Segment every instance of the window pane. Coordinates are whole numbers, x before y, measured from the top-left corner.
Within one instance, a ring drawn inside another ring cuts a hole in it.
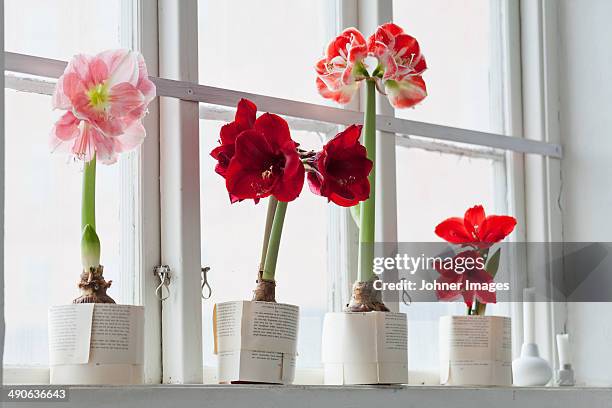
[[[435,235],[434,228],[441,221],[452,216],[462,216],[466,209],[477,204],[482,204],[489,213],[505,213],[505,192],[504,161],[499,159],[471,157],[397,146],[396,151],[397,168],[398,242],[441,242],[440,238]],[[465,306],[461,303],[444,303],[413,303],[409,306],[401,304],[400,311],[407,313],[409,317],[409,366],[411,383],[439,384],[438,343],[430,340],[438,338],[439,317],[451,314],[465,315]],[[490,305],[486,312],[498,315],[506,315],[508,311],[502,305]]]
[[[323,52],[325,46],[336,32],[336,0],[289,1],[281,0],[198,0],[199,42],[199,74],[201,83],[221,87],[316,103],[324,103],[316,90],[314,65]]]
[[[216,366],[217,362],[213,352],[212,310],[215,303],[236,300],[250,300],[255,286],[267,208],[267,198],[256,205],[251,200],[230,204],[224,179],[214,172],[215,160],[208,154],[217,144],[219,130],[223,123],[218,121],[200,120],[201,174],[202,264],[211,267],[209,278],[213,294],[212,298],[203,302],[203,357],[205,366]],[[300,197],[288,205],[277,269],[277,284],[276,295],[277,301],[298,305],[300,309],[300,319],[297,368],[320,367],[320,342],[323,316],[327,310],[327,245],[326,238],[328,205],[326,199],[313,195],[305,184]],[[319,134],[309,132],[292,130],[292,137],[306,149],[321,147]],[[305,290],[307,284],[312,286],[312,290]]]
[[[5,314],[7,327],[4,363],[10,365],[46,365],[48,361],[47,330],[47,310],[50,305],[68,304],[79,295],[76,285],[82,269],[80,259],[80,216],[82,172],[80,163],[70,162],[63,154],[51,154],[48,145],[48,134],[59,113],[51,110],[50,96],[5,90],[6,111],[5,134],[6,149],[5,202]],[[109,293],[118,303],[132,303],[134,265],[126,262],[126,248],[133,247],[134,235],[124,227],[134,223],[129,203],[132,197],[130,188],[120,188],[124,165],[132,159],[124,155],[120,163],[110,166],[99,165],[97,172],[97,229],[102,243],[102,262],[105,267],[105,277],[114,281]]]
[[[495,30],[497,26],[496,21],[492,19],[494,7],[498,0],[430,0],[426,2],[418,0],[394,0],[393,5],[393,20],[418,40],[428,65],[424,77],[428,90],[428,97],[414,109],[396,110],[396,115],[403,118],[475,130],[500,132],[501,114],[492,110],[494,89],[501,86],[495,74],[500,68],[501,64],[492,50],[498,49],[501,45]]]
[[[91,1],[69,0],[6,0],[4,4],[5,10],[5,49],[9,51],[64,60],[70,59],[74,54],[81,53],[94,54],[109,48],[118,48],[122,45],[120,28],[122,4],[128,5],[131,3],[118,0],[97,0]]]

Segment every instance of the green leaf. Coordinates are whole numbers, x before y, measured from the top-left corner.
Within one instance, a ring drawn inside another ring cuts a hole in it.
[[[357,204],[349,208],[350,214],[358,229],[360,226],[360,203]]]
[[[84,270],[88,270],[92,267],[96,267],[100,265],[100,253],[101,251],[99,238],[93,226],[87,223],[83,229],[81,244],[81,251],[82,265]]]
[[[501,252],[501,248],[498,248],[496,252],[490,257],[488,259],[486,267],[486,271],[494,278],[498,270],[500,261]]]

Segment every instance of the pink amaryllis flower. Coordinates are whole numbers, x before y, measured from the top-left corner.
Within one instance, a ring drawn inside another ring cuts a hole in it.
[[[347,104],[351,100],[359,85],[358,81],[366,78],[367,72],[363,64],[363,60],[367,55],[367,45],[364,36],[355,28],[347,28],[340,35],[330,42],[326,49],[325,56],[317,62],[315,67],[317,74],[316,82],[318,91],[324,98],[331,99],[342,104]]]
[[[402,28],[391,22],[378,27],[375,33],[367,41],[369,55],[375,56],[379,62],[379,66],[372,75],[382,81],[385,90],[392,105],[397,108],[406,108],[414,106],[427,96],[426,85],[421,75],[427,68],[425,59],[421,53],[418,41],[413,37],[405,33]]]
[[[74,156],[87,162],[96,156],[99,161],[108,164],[116,162],[118,153],[130,150],[141,144],[146,134],[141,120],[146,112],[146,107],[155,96],[155,86],[149,79],[145,63],[141,54],[128,50],[109,50],[93,56],[79,54],[72,59],[59,79],[53,97],[53,108],[67,111],[56,123],[51,133],[51,146],[53,151],[67,147]]]
[[[494,291],[474,289],[474,284],[479,285],[485,284],[490,285],[493,281],[493,277],[485,270],[484,263],[484,258],[477,251],[470,250],[459,253],[452,258],[452,262],[441,262],[436,264],[436,269],[440,274],[439,283],[450,284],[455,284],[456,289],[441,290],[437,290],[437,295],[440,300],[445,301],[452,301],[462,296],[465,303],[470,309],[475,301],[485,304],[488,303],[496,303],[496,294]]]

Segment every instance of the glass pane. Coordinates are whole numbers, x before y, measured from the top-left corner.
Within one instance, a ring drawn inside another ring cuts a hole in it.
[[[316,90],[314,65],[323,52],[325,46],[336,32],[336,0],[289,1],[281,0],[228,0],[224,1],[210,0],[198,0],[199,42],[199,71],[200,83],[232,89],[315,103],[324,103]]]
[[[5,11],[5,49],[9,51],[64,60],[70,59],[74,54],[81,53],[94,54],[109,48],[118,48],[122,46],[120,26],[123,4],[130,5],[120,0],[97,0],[91,1],[69,0],[4,0]]]
[[[6,339],[4,363],[10,365],[46,365],[48,361],[47,330],[47,310],[50,305],[68,304],[78,296],[77,281],[81,272],[80,245],[81,164],[69,161],[64,155],[50,153],[47,140],[51,127],[60,114],[51,110],[50,96],[6,90],[5,141],[6,145],[5,208],[5,299]],[[99,165],[97,172],[97,228],[102,244],[102,262],[105,267],[105,277],[114,281],[109,293],[118,303],[132,303],[133,277],[134,266],[125,261],[126,248],[133,247],[134,235],[123,227],[134,223],[128,202],[132,196],[129,189],[119,188],[123,166],[131,157],[123,156],[120,163],[110,166]]]
[[[213,298],[203,301],[203,362],[205,366],[217,366],[216,357],[213,353],[212,322],[212,308],[218,302],[251,299],[257,273],[267,206],[267,199],[255,205],[252,200],[230,204],[224,179],[214,172],[215,160],[208,154],[217,144],[219,130],[223,122],[206,120],[200,120],[200,129],[202,252],[202,264],[210,266],[209,281],[213,290]],[[326,238],[328,205],[326,199],[312,194],[306,185],[299,198],[288,205],[277,269],[277,301],[298,305],[300,309],[300,318],[297,367],[302,368],[320,367],[320,342],[323,317],[327,309],[327,245]],[[292,130],[292,137],[306,149],[321,147],[319,134]],[[312,290],[304,290],[307,284],[312,286]],[[317,231],[306,237],[307,231]]]
[[[396,146],[397,172],[398,242],[442,242],[434,233],[435,226],[444,219],[453,216],[462,216],[466,209],[477,204],[482,204],[489,213],[505,213],[505,192],[504,161],[490,158],[471,157]],[[438,321],[441,316],[452,314],[466,314],[463,303],[413,303],[409,306],[400,304],[400,311],[407,313],[409,317],[409,366],[411,383],[439,384],[438,343],[430,340],[438,338]],[[508,312],[500,305],[489,305],[488,313],[505,316]]]
[[[494,29],[496,25],[492,18],[492,10],[498,0],[430,0],[426,2],[418,0],[394,0],[393,5],[393,16],[396,23],[405,29],[407,33],[417,38],[427,62],[428,68],[423,75],[428,89],[428,97],[414,109],[406,109],[396,110],[396,115],[403,118],[482,131],[500,132],[501,114],[492,111],[493,89],[502,85],[493,81],[500,76],[494,74],[495,70],[499,70],[501,65],[492,50],[500,48],[499,36],[495,35]]]

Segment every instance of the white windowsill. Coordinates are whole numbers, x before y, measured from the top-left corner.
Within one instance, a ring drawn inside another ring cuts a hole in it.
[[[126,408],[180,407],[184,406],[248,408],[264,407],[333,407],[370,408],[378,406],[387,407],[420,408],[450,406],[454,408],[472,408],[476,406],[502,408],[513,407],[526,408],[530,407],[545,408],[574,407],[607,408],[612,407],[612,388],[577,388],[573,387],[559,388],[552,387],[538,388],[504,387],[473,388],[461,387],[415,386],[300,386],[245,385],[148,385],[123,387],[101,386],[69,386],[69,403],[61,403],[62,407],[85,406],[89,408],[115,406]],[[59,406],[51,403],[38,402],[36,407]],[[23,407],[23,403],[5,403],[5,407]]]

